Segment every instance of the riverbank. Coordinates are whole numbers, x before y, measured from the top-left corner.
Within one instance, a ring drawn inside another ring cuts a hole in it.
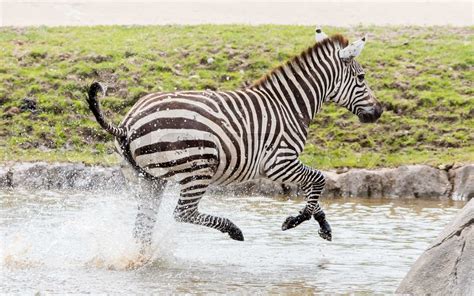
[[[114,165],[112,138],[102,130],[93,118],[84,101],[86,90],[92,81],[101,81],[109,87],[108,96],[100,100],[108,120],[118,123],[138,98],[146,93],[160,91],[217,89],[222,90],[233,90],[245,87],[275,66],[314,44],[314,26],[270,25],[255,26],[235,25],[208,25],[188,26],[172,25],[168,26],[128,26],[0,28],[0,128],[0,161],[82,162],[99,165]],[[409,164],[425,164],[437,167],[444,164],[474,163],[474,141],[471,130],[474,125],[474,105],[472,83],[474,76],[472,55],[473,27],[358,26],[349,28],[325,27],[327,34],[339,32],[353,40],[368,31],[370,39],[359,60],[366,72],[366,79],[385,109],[383,116],[374,124],[361,124],[355,116],[345,109],[331,104],[325,105],[310,126],[307,143],[301,160],[308,165],[322,169],[343,168],[370,168],[396,167]]]
[[[322,198],[336,198],[359,197],[364,198],[441,199],[445,200],[449,199],[467,201],[474,197],[474,165],[436,168],[424,165],[409,165],[396,168],[388,168],[372,170],[362,169],[356,169],[333,171],[324,171],[327,184]],[[79,163],[61,163],[27,162],[0,165],[0,189],[12,188],[31,189],[63,189],[97,191],[122,191],[127,190],[126,180],[118,166],[107,167],[89,166]],[[212,192],[220,194],[280,196],[286,196],[295,197],[299,195],[298,189],[294,186],[273,183],[262,179],[254,181],[218,188],[213,188]]]

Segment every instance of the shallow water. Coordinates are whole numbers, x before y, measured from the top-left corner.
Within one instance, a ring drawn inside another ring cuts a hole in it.
[[[261,294],[278,293],[294,294],[322,292],[393,292],[411,265],[463,205],[463,203],[432,201],[405,201],[355,199],[324,200],[323,205],[333,229],[333,242],[325,242],[317,236],[317,224],[314,220],[306,222],[294,229],[284,232],[279,229],[288,215],[297,213],[304,202],[292,200],[278,200],[262,197],[208,197],[202,200],[201,209],[206,212],[228,217],[242,229],[246,242],[231,241],[226,235],[214,230],[192,225],[175,223],[171,215],[177,195],[171,188],[165,194],[154,235],[153,256],[151,262],[137,268],[138,252],[131,235],[135,213],[135,203],[132,197],[126,194],[43,191],[31,192],[0,191],[0,293],[34,293],[38,292],[61,293],[253,293]]]

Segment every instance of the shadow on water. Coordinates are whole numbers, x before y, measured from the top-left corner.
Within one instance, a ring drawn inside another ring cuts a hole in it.
[[[232,197],[214,196],[203,199],[201,210],[230,218],[242,229],[246,242],[236,242],[217,231],[196,226],[174,223],[172,213],[178,195],[171,189],[165,193],[154,235],[153,256],[150,262],[141,267],[138,249],[131,235],[135,214],[135,201],[127,194],[44,191],[0,191],[0,252],[1,282],[0,293],[31,292],[95,293],[156,292],[194,293],[199,292],[297,293],[332,292],[393,292],[409,267],[464,204],[447,201],[342,199],[322,201],[333,228],[333,243],[318,238],[316,221],[309,221],[290,231],[281,232],[281,224],[288,215],[295,214],[304,204],[299,200],[272,199],[263,197]]]

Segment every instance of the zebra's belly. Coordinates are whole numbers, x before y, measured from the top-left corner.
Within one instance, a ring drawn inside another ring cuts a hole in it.
[[[263,152],[250,149],[241,154],[231,155],[224,159],[224,155],[220,154],[220,162],[213,183],[216,185],[226,185],[234,183],[239,183],[264,177],[261,168]]]
[[[159,129],[147,136],[141,137],[139,141],[131,141],[130,150],[136,164],[152,176],[168,179],[178,182],[192,175],[212,175],[211,183],[218,185],[224,185],[242,182],[260,177],[260,167],[258,155],[252,156],[248,155],[246,151],[239,150],[236,145],[224,146],[216,135],[207,132],[183,130],[165,130]]]

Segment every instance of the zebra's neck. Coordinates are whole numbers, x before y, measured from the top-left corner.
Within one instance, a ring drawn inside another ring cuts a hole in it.
[[[275,69],[252,86],[254,88],[266,91],[273,99],[278,101],[283,106],[289,109],[291,113],[299,116],[299,121],[307,127],[316,114],[320,111],[322,104],[335,87],[335,82],[339,66],[336,61],[335,56],[335,51],[338,45],[331,42],[324,42],[308,49],[285,64]]]

